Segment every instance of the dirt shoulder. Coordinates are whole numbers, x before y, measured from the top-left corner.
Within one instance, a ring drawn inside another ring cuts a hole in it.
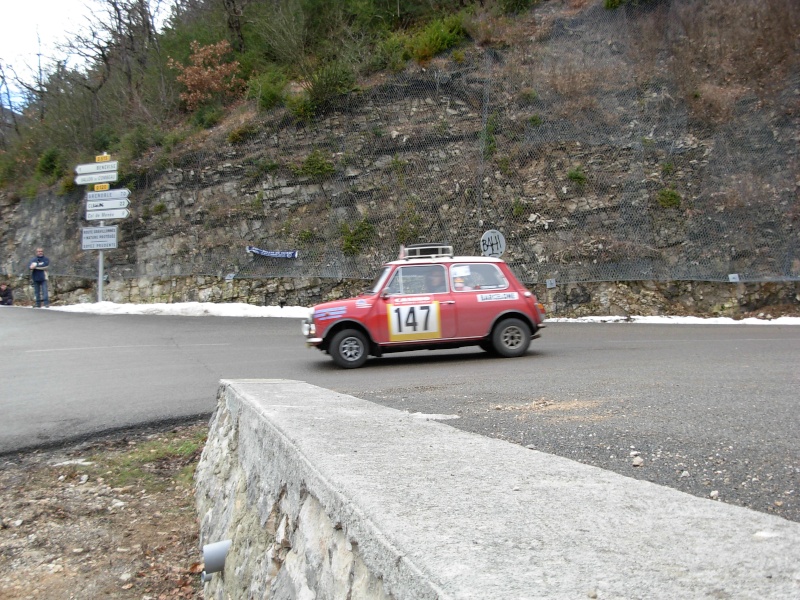
[[[161,429],[143,429],[95,438],[87,442],[53,450],[28,452],[0,458],[0,594],[6,600],[29,598],[50,599],[82,599],[96,597],[147,600],[203,598],[199,575],[202,570],[192,476],[209,429],[206,421]]]

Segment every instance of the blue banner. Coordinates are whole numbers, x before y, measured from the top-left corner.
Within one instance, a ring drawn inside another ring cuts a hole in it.
[[[286,258],[293,259],[298,257],[298,250],[288,251],[272,251],[260,249],[252,246],[247,246],[246,249],[247,252],[263,256],[277,258]]]

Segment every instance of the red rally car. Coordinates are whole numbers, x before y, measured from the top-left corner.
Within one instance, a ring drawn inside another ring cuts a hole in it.
[[[356,298],[333,301],[313,307],[311,316],[302,323],[307,345],[327,352],[339,367],[354,368],[364,365],[369,355],[378,356],[393,352],[426,349],[444,349],[476,345],[488,352],[505,357],[518,357],[526,352],[532,339],[539,337],[539,330],[543,328],[544,308],[537,298],[518,281],[505,262],[498,258],[453,256],[452,247],[438,244],[418,244],[402,249],[400,259],[385,264],[372,284]]]

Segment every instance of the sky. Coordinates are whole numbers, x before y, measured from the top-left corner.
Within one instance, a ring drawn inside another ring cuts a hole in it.
[[[86,17],[91,14],[90,9],[86,6],[91,0],[0,0],[0,61],[4,66],[11,65],[19,75],[34,74],[37,66],[37,54],[40,50],[45,57],[54,55],[57,43],[66,41],[69,33],[81,30]]]
[[[51,310],[109,315],[130,314],[188,316],[257,317],[281,317],[299,319],[309,316],[310,309],[305,307],[291,306],[256,306],[243,303],[210,303],[190,302],[186,303],[122,304],[105,301],[100,302],[58,306],[51,306]],[[545,322],[620,323],[678,324],[711,324],[790,325],[800,325],[800,317],[781,317],[774,319],[751,318],[739,320],[723,317],[716,318],[651,316],[630,318],[602,316],[592,316],[579,318],[550,318]]]
[[[0,0],[0,62],[6,70],[6,76],[11,77],[9,66],[25,81],[33,81],[37,71],[37,54],[41,51],[43,58],[43,67],[52,63],[54,56],[64,60],[65,54],[56,51],[57,45],[68,40],[70,35],[83,30],[93,15],[102,15],[105,11],[101,10],[102,0]]]

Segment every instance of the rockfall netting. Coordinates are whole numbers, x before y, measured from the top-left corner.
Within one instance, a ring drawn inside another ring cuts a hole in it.
[[[481,236],[490,229],[502,232],[506,242],[505,259],[523,281],[532,284],[627,280],[779,281],[800,279],[798,138],[800,111],[797,46],[788,68],[760,86],[725,85],[702,79],[686,50],[694,40],[684,1],[610,11],[599,1],[570,13],[570,3],[550,2],[508,24],[513,43],[502,49],[467,47],[395,75],[376,76],[310,121],[297,121],[285,108],[262,114],[240,110],[241,123],[228,122],[211,131],[205,144],[123,183],[132,189],[131,218],[105,223],[119,225],[119,249],[105,252],[107,272],[118,277],[181,276],[371,278],[381,262],[395,258],[402,243],[437,242],[452,244],[458,254],[481,254]],[[64,237],[52,232],[49,255],[58,255],[55,270],[66,275],[95,276],[97,252],[80,250],[80,228],[98,225],[83,221],[83,197],[68,201]],[[40,199],[23,207],[33,221],[62,199]],[[708,45],[716,38],[713,29],[703,31]]]

